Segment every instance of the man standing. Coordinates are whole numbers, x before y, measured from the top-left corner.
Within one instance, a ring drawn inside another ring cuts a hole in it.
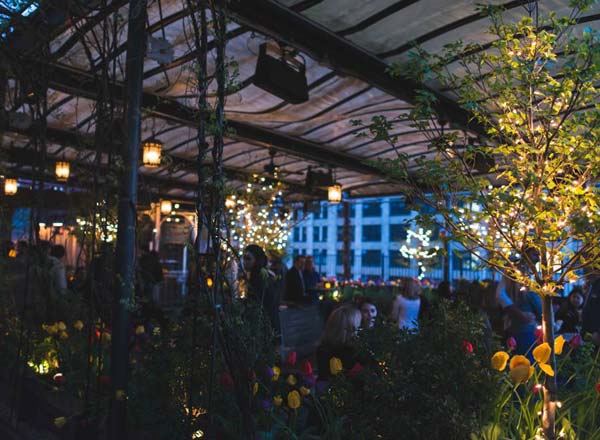
[[[286,301],[297,302],[306,302],[306,292],[303,274],[305,260],[303,255],[298,255],[294,257],[294,264],[286,274],[285,285],[285,292],[284,297]]]

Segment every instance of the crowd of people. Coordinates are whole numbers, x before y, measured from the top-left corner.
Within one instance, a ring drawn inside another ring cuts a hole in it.
[[[351,357],[353,340],[360,328],[372,328],[383,320],[395,322],[398,328],[411,332],[419,332],[419,322],[427,318],[431,309],[441,300],[464,301],[480,314],[487,324],[489,343],[495,334],[503,338],[513,337],[516,342],[515,353],[528,354],[536,339],[536,330],[541,323],[542,307],[540,296],[504,276],[499,283],[458,281],[453,289],[449,283],[443,281],[434,292],[423,292],[418,279],[406,278],[401,280],[398,294],[391,301],[391,305],[384,311],[378,310],[378,304],[372,299],[363,296],[353,304],[343,303],[325,315],[326,321],[316,354],[318,365],[324,367],[328,358],[337,357],[343,360]],[[320,274],[316,271],[313,257],[298,255],[294,257],[292,266],[288,269],[279,257],[269,257],[259,245],[249,245],[244,249],[242,260],[243,274],[246,280],[245,299],[259,304],[278,335],[281,331],[280,306],[284,303],[289,306],[315,304],[319,302]],[[48,305],[53,299],[84,288],[88,285],[85,269],[78,270],[68,278],[65,266],[65,250],[64,246],[41,242],[35,246],[29,246],[27,242],[19,241],[14,248],[11,242],[5,244],[4,254],[7,258],[7,285],[12,286],[33,286]],[[588,334],[593,342],[600,347],[600,277],[588,277],[586,286],[576,286],[562,302],[555,301],[556,332],[565,334],[569,337]],[[163,281],[163,269],[157,252],[144,251],[137,256],[137,292],[151,304],[158,305],[160,285]],[[94,281],[101,284],[102,278],[106,278],[104,291],[110,292],[112,269],[101,271],[112,266],[101,254],[90,263],[96,267]],[[17,310],[21,310],[28,295],[18,295],[19,288],[9,289],[13,296],[13,303]]]

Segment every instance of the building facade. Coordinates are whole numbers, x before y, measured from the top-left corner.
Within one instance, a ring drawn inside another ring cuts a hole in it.
[[[409,209],[402,197],[385,197],[381,198],[350,199],[350,255],[351,279],[366,281],[371,280],[388,280],[403,277],[415,277],[419,275],[418,261],[405,258],[400,251],[403,244],[416,246],[419,242],[406,243],[407,231],[411,229],[415,231],[419,228],[414,219],[417,213]],[[294,213],[295,224],[290,235],[288,254],[290,258],[298,254],[313,255],[317,269],[323,276],[343,279],[343,249],[344,227],[343,204],[331,204],[327,202],[320,202],[308,211],[298,207]],[[481,268],[481,264],[457,243],[450,243],[450,279],[493,279],[492,271]],[[438,281],[443,278],[442,256],[426,261],[427,269],[424,277]],[[443,246],[439,240],[439,230],[431,232],[431,246]]]

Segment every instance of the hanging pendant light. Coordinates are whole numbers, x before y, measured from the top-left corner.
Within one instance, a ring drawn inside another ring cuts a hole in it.
[[[5,195],[11,196],[16,194],[18,189],[18,184],[16,179],[6,178],[4,184],[4,191]]]
[[[341,202],[342,198],[342,186],[336,183],[335,184],[328,187],[328,201],[333,204],[336,204]]]
[[[160,205],[160,210],[162,214],[167,215],[171,213],[172,209],[172,202],[168,200],[161,200]]]
[[[156,140],[152,140],[143,143],[143,165],[147,167],[154,168],[158,167],[160,165],[161,161],[162,143]]]
[[[56,161],[55,169],[55,173],[58,181],[61,182],[65,182],[68,180],[70,173],[70,166],[69,162],[61,161],[57,162]]]

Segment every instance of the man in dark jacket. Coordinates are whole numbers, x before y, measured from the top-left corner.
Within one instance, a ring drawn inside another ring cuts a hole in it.
[[[294,259],[294,263],[286,275],[284,297],[286,301],[297,302],[306,302],[307,299],[304,279],[303,275],[304,261],[304,256],[298,254]]]

